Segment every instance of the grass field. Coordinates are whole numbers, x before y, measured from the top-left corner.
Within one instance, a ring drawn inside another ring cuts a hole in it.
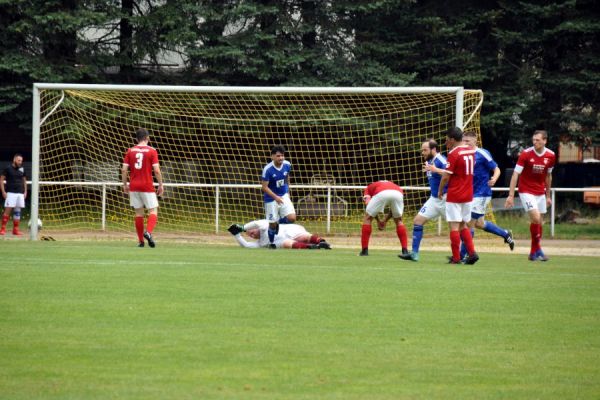
[[[50,242],[0,241],[0,399],[405,399],[600,399],[600,259],[591,257],[553,257],[549,263],[530,263],[521,255],[484,254],[475,266],[452,266],[444,264],[445,253],[423,252],[419,264],[399,260],[393,251],[372,251],[371,257],[356,257],[356,250],[336,249],[329,251],[246,250],[236,247],[160,243],[156,249],[132,247],[130,242]]]

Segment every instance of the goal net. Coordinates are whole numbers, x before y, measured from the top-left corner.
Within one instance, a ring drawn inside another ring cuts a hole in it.
[[[404,220],[408,223],[429,195],[420,152],[422,141],[432,137],[443,145],[443,132],[452,126],[459,126],[479,132],[482,91],[457,88],[238,88],[35,84],[34,89],[33,176],[34,182],[31,216],[39,215],[48,234],[61,231],[76,234],[95,233],[109,237],[133,233],[133,212],[120,184],[120,170],[126,149],[135,145],[135,128],[144,127],[151,132],[151,144],[158,152],[166,190],[160,202],[157,234],[182,237],[211,233],[224,233],[229,223],[241,223],[264,217],[260,177],[263,168],[270,160],[270,148],[281,143],[287,150],[286,158],[291,162],[291,197],[296,207],[299,222],[314,232],[333,234],[356,233],[364,211],[361,199],[363,188],[373,181],[387,178],[406,188]]]

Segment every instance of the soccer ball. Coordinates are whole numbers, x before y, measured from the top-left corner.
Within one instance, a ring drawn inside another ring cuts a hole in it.
[[[43,225],[41,219],[38,218],[37,223],[37,227],[38,231],[41,230]],[[28,226],[30,229],[32,224],[31,222],[33,221],[29,220],[28,225]]]

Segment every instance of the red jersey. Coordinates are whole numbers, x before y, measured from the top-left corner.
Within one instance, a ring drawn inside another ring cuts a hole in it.
[[[130,191],[135,192],[154,192],[153,179],[153,166],[159,164],[157,151],[152,147],[145,145],[137,145],[129,149],[128,149],[123,160],[123,164],[129,166],[130,174]]]
[[[372,183],[365,188],[364,195],[368,195],[372,197],[382,191],[387,190],[396,190],[403,193],[402,189],[397,185],[390,181],[383,180]]]
[[[449,178],[446,201],[453,203],[467,203],[473,201],[473,176],[475,161],[475,154],[476,150],[464,145],[455,147],[448,153],[446,170],[451,174]]]
[[[554,152],[546,148],[539,155],[535,150],[533,146],[521,152],[514,171],[520,173],[519,184],[518,189],[520,193],[526,193],[534,195],[544,195],[546,190],[545,180],[547,175],[551,173],[556,161],[556,157]]]

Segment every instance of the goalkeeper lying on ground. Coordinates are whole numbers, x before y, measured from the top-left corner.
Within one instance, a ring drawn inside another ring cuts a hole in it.
[[[244,225],[236,224],[232,224],[228,229],[242,247],[251,248],[260,248],[264,247],[268,248],[305,249],[331,249],[331,246],[322,238],[307,232],[303,226],[296,224],[281,224],[273,244],[271,245],[268,237],[269,221],[265,219],[252,221]],[[257,240],[248,242],[240,233],[246,232],[248,236]]]

